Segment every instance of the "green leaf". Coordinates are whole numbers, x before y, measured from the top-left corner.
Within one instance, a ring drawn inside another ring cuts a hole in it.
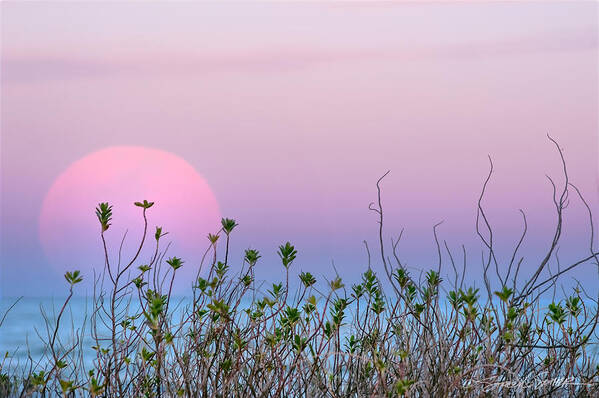
[[[238,224],[236,223],[234,219],[222,218],[221,220],[221,224],[224,231],[226,235],[229,235],[232,231]]]
[[[141,208],[147,209],[153,206],[154,204],[154,202],[149,202],[146,200],[142,201],[144,202],[134,202],[134,205],[138,207],[143,207]]]
[[[168,264],[175,270],[181,267],[183,264],[184,263],[180,258],[176,257],[173,257],[167,260],[167,264]]]

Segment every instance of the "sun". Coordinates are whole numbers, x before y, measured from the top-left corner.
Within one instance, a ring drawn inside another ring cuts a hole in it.
[[[111,263],[115,266],[119,260],[119,249],[125,235],[120,256],[121,263],[125,264],[135,252],[141,239],[143,230],[142,210],[133,203],[145,200],[156,202],[147,212],[148,224],[148,235],[144,249],[135,266],[148,262],[156,247],[154,232],[157,225],[169,234],[162,239],[161,243],[171,242],[166,257],[175,256],[183,258],[184,266],[177,271],[177,288],[190,287],[197,272],[201,255],[207,244],[206,234],[218,232],[220,213],[216,198],[206,180],[185,160],[169,152],[143,147],[120,146],[106,148],[88,155],[72,163],[53,183],[44,199],[39,219],[39,238],[49,263],[58,272],[80,269],[89,283],[93,280],[93,270],[98,274],[104,268],[104,257],[100,234],[101,228],[94,210],[101,201],[113,205],[113,218],[111,227],[105,232]]]

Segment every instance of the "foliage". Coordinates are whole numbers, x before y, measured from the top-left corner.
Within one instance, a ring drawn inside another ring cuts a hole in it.
[[[546,268],[559,242],[563,211],[569,191],[580,192],[567,181],[560,195],[554,184],[558,223],[555,236],[538,269],[526,279],[516,259],[519,245],[515,249],[510,264],[497,264],[491,229],[481,204],[488,177],[478,203],[477,231],[487,250],[483,264],[484,288],[464,285],[465,266],[460,273],[446,244],[454,275],[442,273],[440,256],[438,266],[415,278],[401,262],[396,243],[392,241],[393,264],[385,254],[382,225],[383,213],[378,183],[378,207],[371,207],[380,217],[380,250],[383,272],[377,274],[369,263],[358,282],[347,286],[339,274],[329,281],[320,281],[309,272],[299,272],[295,284],[289,281],[299,252],[289,241],[277,247],[283,278],[265,290],[255,281],[254,272],[262,256],[257,249],[245,249],[242,266],[236,269],[229,262],[229,240],[238,224],[235,220],[223,218],[221,231],[208,235],[207,272],[198,275],[191,288],[191,300],[184,309],[175,313],[172,287],[179,268],[193,266],[174,256],[164,262],[165,250],[161,250],[162,227],[155,227],[156,250],[148,264],[137,261],[145,241],[147,226],[146,212],[155,202],[134,202],[142,209],[145,229],[136,255],[125,265],[110,263],[107,246],[104,276],[109,278],[108,286],[97,282],[90,327],[73,330],[73,341],[60,341],[61,318],[77,284],[83,280],[79,271],[65,273],[69,295],[54,321],[48,317],[46,360],[30,360],[24,374],[17,374],[7,353],[0,365],[0,396],[176,397],[209,396],[297,397],[494,396],[597,396],[599,392],[599,369],[596,355],[598,311],[597,300],[578,286],[563,299],[541,306],[542,293],[555,286],[561,274],[583,263],[598,265],[595,247],[579,262],[552,274]],[[95,357],[93,368],[89,369],[79,360],[85,332],[93,336]],[[95,211],[104,235],[112,219],[112,205],[100,203]],[[499,288],[492,288],[490,265],[494,265]],[[224,234],[224,249],[218,246]]]

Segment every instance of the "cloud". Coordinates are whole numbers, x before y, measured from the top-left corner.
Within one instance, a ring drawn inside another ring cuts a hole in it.
[[[223,53],[194,51],[174,53],[168,51],[148,53],[139,52],[128,55],[98,54],[88,55],[82,50],[81,55],[4,55],[2,59],[3,83],[32,82],[43,80],[61,80],[83,78],[90,79],[116,75],[157,74],[187,74],[210,73],[229,70],[237,71],[242,70],[254,73],[280,71],[309,67],[320,63],[386,60],[394,61],[411,60],[428,60],[493,57],[501,57],[524,54],[596,50],[598,46],[597,32],[593,29],[553,32],[539,35],[499,41],[473,41],[469,43],[419,46],[401,45],[343,50],[332,48],[276,48],[249,50],[229,50]]]

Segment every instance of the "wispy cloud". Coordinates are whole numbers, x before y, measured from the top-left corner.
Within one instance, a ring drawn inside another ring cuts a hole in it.
[[[593,29],[586,30],[551,32],[545,34],[498,41],[474,41],[464,44],[416,46],[405,45],[377,47],[375,42],[370,48],[357,48],[353,50],[340,50],[333,48],[276,48],[221,52],[204,52],[196,50],[188,53],[156,52],[140,52],[126,56],[113,56],[109,54],[55,55],[17,55],[5,54],[2,59],[3,83],[27,82],[52,79],[94,78],[119,75],[152,73],[183,74],[211,73],[230,70],[245,70],[271,72],[310,67],[321,63],[362,61],[367,60],[375,61],[388,60],[393,61],[462,58],[501,57],[525,54],[595,50],[598,46],[597,32]]]

